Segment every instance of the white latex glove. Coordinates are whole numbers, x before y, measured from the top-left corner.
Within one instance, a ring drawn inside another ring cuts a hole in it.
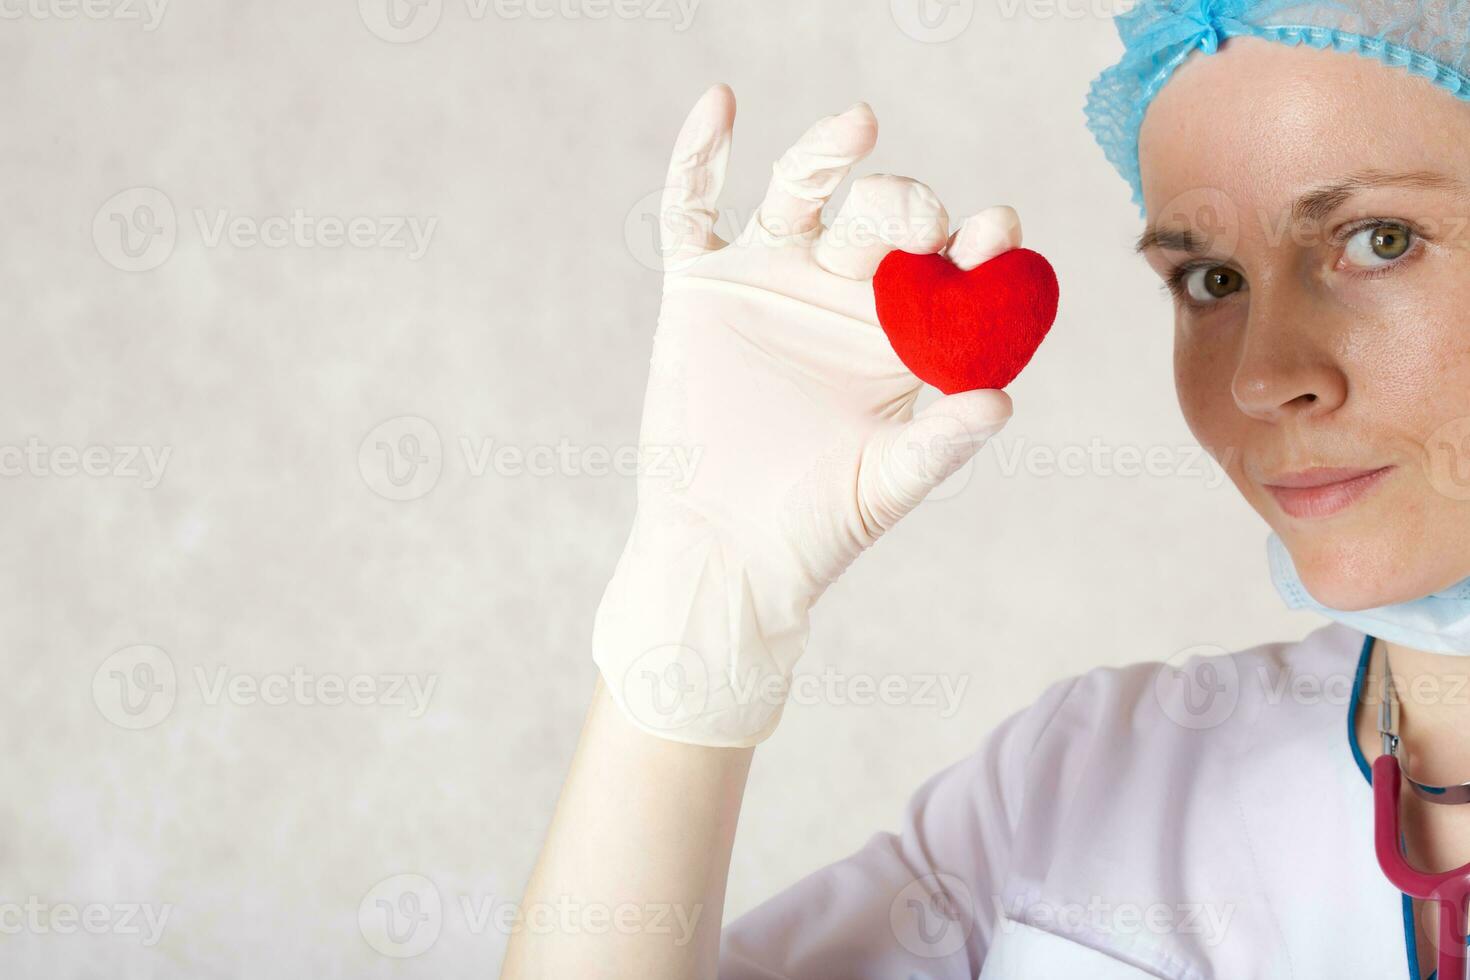
[[[637,513],[629,540],[599,607],[594,628],[594,656],[611,696],[640,728],[665,738],[711,746],[751,746],[768,736],[779,721],[794,665],[804,650],[812,605],[852,561],[965,462],[1009,419],[1012,404],[1005,392],[981,390],[944,397],[915,417],[913,406],[923,384],[896,357],[876,319],[871,277],[888,250],[948,254],[967,269],[1020,244],[1020,226],[1011,208],[992,208],[970,220],[951,241],[945,209],[926,186],[905,178],[872,175],[855,183],[831,230],[821,227],[822,207],[856,162],[872,151],[877,121],[864,103],[819,121],[778,161],[764,202],[736,243],[727,245],[712,232],[730,148],[735,97],[723,84],[709,90],[693,108],[676,143],[660,217],[667,271],[640,432],[645,461],[676,449],[695,462],[692,481],[655,466],[639,477]]]

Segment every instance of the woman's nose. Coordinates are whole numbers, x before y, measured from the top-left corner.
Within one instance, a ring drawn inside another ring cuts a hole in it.
[[[1326,415],[1341,407],[1347,397],[1348,379],[1330,346],[1330,332],[1303,310],[1267,310],[1253,308],[1244,335],[1232,387],[1233,398],[1241,411],[1253,418],[1276,423],[1297,416],[1317,417]]]

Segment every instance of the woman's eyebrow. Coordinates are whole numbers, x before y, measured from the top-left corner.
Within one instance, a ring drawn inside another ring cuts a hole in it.
[[[1376,170],[1367,170],[1350,174],[1334,182],[1305,193],[1294,202],[1292,209],[1293,222],[1309,223],[1322,221],[1359,192],[1367,189],[1394,186],[1422,189],[1447,190],[1464,193],[1468,190],[1464,182],[1448,175],[1429,171],[1391,172]],[[1207,239],[1186,229],[1161,229],[1150,225],[1140,236],[1135,246],[1135,253],[1143,253],[1154,247],[1193,254],[1207,250]]]
[[[1304,194],[1293,205],[1292,213],[1294,222],[1312,223],[1324,220],[1355,194],[1363,190],[1392,186],[1425,189],[1464,191],[1466,187],[1462,181],[1447,175],[1429,171],[1389,172],[1378,170],[1367,170],[1350,174],[1335,182]]]
[[[1140,236],[1135,246],[1135,252],[1140,254],[1154,248],[1160,248],[1188,253],[1195,253],[1205,251],[1207,247],[1204,238],[1187,229],[1161,229],[1150,225]]]

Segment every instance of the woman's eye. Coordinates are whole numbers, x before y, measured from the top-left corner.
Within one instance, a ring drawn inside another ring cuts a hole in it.
[[[1371,269],[1380,268],[1393,263],[1408,253],[1414,242],[1413,232],[1403,225],[1391,224],[1380,224],[1362,228],[1347,241],[1344,251],[1345,257],[1354,266]]]
[[[1204,267],[1189,270],[1184,277],[1184,286],[1191,300],[1200,304],[1211,304],[1227,297],[1244,287],[1244,277],[1235,270],[1222,266]]]

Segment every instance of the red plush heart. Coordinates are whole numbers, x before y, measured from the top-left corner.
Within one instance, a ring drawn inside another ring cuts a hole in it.
[[[1059,288],[1053,268],[1042,255],[1027,249],[1012,249],[966,273],[941,255],[893,251],[882,261],[873,281],[878,319],[898,357],[916,376],[947,394],[986,388],[1004,388],[1021,372],[1047,334],[1057,315]]]

